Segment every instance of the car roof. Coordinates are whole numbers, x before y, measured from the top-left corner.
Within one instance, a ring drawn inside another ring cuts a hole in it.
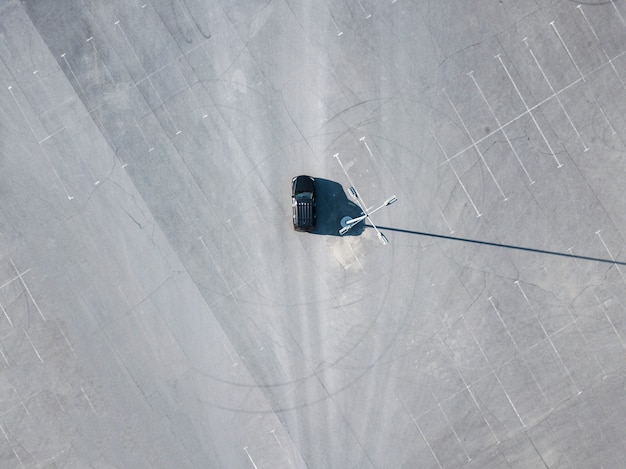
[[[294,192],[298,193],[301,192],[314,192],[314,178],[306,175],[301,175],[294,178]]]

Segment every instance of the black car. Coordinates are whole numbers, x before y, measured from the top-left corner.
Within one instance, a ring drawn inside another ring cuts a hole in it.
[[[295,231],[313,231],[316,227],[316,207],[315,178],[305,175],[300,175],[292,179],[292,196],[293,226]]]

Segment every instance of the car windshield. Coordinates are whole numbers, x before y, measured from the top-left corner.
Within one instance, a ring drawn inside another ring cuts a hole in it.
[[[303,192],[296,194],[296,198],[299,199],[312,199],[313,195],[313,193],[311,192]]]

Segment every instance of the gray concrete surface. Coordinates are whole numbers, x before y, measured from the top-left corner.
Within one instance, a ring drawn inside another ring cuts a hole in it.
[[[505,0],[374,1],[228,0],[5,0],[0,7],[0,227],[0,462],[1,467],[238,468],[622,467],[626,465],[626,264],[626,201],[621,190],[626,174],[626,5],[625,1]],[[314,233],[294,233],[291,227],[290,178],[300,173],[320,177],[320,228]],[[354,215],[355,206],[346,195],[350,183],[334,157],[337,152],[364,200],[373,206],[395,193],[399,201],[373,216],[390,242],[383,247],[372,228],[362,225],[343,238],[337,235],[342,215]],[[594,258],[598,261],[429,237],[424,232]]]

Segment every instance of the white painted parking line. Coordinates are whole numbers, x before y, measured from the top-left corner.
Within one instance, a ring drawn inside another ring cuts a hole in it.
[[[41,149],[48,163],[52,169],[53,173],[58,180],[60,184],[68,199],[68,200],[72,200],[74,198],[68,191],[66,186],[55,167],[52,163],[48,154],[43,146],[39,143]],[[7,87],[12,96],[22,116],[30,130],[33,137],[39,142],[34,130],[19,102],[14,94],[12,85]]]
[[[524,38],[523,41],[527,47],[534,61],[547,84],[554,96],[556,100],[570,124],[576,135],[583,146],[585,152],[587,152],[589,149],[582,139],[580,134],[573,122],[569,114],[565,108],[561,100],[559,95],[556,93],[554,88],[544,72],[543,68],[540,64],[528,42],[527,38]]]
[[[551,348],[558,359],[561,365],[565,371],[568,378],[577,390],[577,394],[578,393],[582,392],[574,380],[568,368],[564,362],[561,356],[553,342],[551,336],[547,332],[544,327],[534,307],[529,300],[519,281],[517,280],[513,283],[517,285],[525,300],[531,309],[535,318],[540,326],[542,331],[549,343]]]
[[[154,147],[150,145],[144,133],[138,123],[136,119],[133,117],[134,122],[143,138],[145,142],[148,147],[148,152],[152,152],[154,149]]]
[[[130,42],[120,23],[119,20],[114,23],[118,28],[124,38],[126,43],[133,54],[137,62],[141,68],[145,77],[151,87],[160,101],[160,106],[166,114],[173,128],[176,129],[175,135],[179,135],[182,131],[176,126],[164,102],[146,71],[134,48],[133,47]],[[140,80],[136,82],[136,86],[142,81]]]
[[[537,379],[534,373],[528,364],[521,350],[516,341],[512,335],[507,325],[503,319],[500,312],[495,303],[491,295],[488,299],[496,313],[501,323],[514,346],[522,361],[528,370],[535,383],[546,403],[548,402],[547,398]]]
[[[404,409],[410,416],[412,422],[426,444],[430,452],[437,464],[440,469],[444,469],[440,462],[431,445],[421,428],[416,419],[413,413],[408,406],[406,406],[398,397],[397,399],[401,404]]]
[[[233,364],[232,366],[234,367],[238,365],[238,364],[237,360],[236,362],[233,356],[230,352],[226,343],[225,341],[224,343],[224,347],[229,357]]]
[[[471,462],[471,458],[465,446],[459,437],[455,429],[447,415],[445,411],[438,401],[438,407],[441,413],[444,417],[446,422],[452,431],[452,432],[458,443],[461,447],[467,460]],[[431,392],[433,397],[437,402],[436,396]]]
[[[599,237],[599,238],[602,244],[613,262],[615,259],[611,253],[608,247],[603,239],[601,235],[601,230],[599,230],[594,233]],[[614,264],[620,275],[623,281],[626,283],[626,278],[625,278],[623,273],[618,264]]]
[[[601,42],[595,30],[591,24],[587,16],[582,8],[582,5],[579,4],[577,7],[582,15],[593,34],[604,55],[612,69],[622,85],[625,91],[626,89],[626,85],[616,68],[612,60],[609,56]]]
[[[433,137],[444,157],[448,163],[454,174],[459,184],[468,198],[478,217],[482,215],[476,206],[471,197],[465,186],[461,180],[452,163],[451,159],[448,158],[443,147],[437,138],[433,130],[429,129]]]
[[[7,442],[11,448],[14,455],[17,460],[22,468],[26,467],[25,466],[22,461],[15,449],[15,448],[8,436],[3,426],[0,423],[0,430],[3,434]]]
[[[366,137],[364,136],[359,139],[364,145],[373,161],[377,164],[377,162],[366,140]]]
[[[106,72],[110,79],[113,84],[117,85],[117,84],[112,75],[106,63],[101,57],[98,50],[95,45],[95,41],[93,40],[93,36],[91,36],[85,41],[88,42],[92,47],[92,49],[98,61],[98,64],[102,64],[103,65]]]
[[[23,278],[24,273],[20,273],[12,259],[9,259],[13,267],[16,272],[19,279],[23,287],[27,293],[29,297],[35,306],[40,316],[43,321],[47,321],[46,320],[42,312],[30,291],[30,290],[27,285]]]
[[[71,133],[68,130],[67,133],[72,143],[84,165],[86,166],[94,182],[96,186],[100,184],[100,180],[96,178],[96,177],[91,167],[84,157],[83,153],[77,144]]]
[[[573,57],[569,49],[566,45],[563,39],[555,25],[553,21],[549,23],[552,27],[558,38],[561,44],[565,50],[583,82],[584,82],[589,91],[589,86],[587,82],[585,77]],[[611,128],[614,135],[616,134],[616,130],[608,118],[603,108],[594,96],[593,98],[600,111],[607,123]]]
[[[328,2],[326,2],[326,5],[329,12],[329,15],[334,25],[337,32],[337,36],[339,37],[343,35],[344,34],[342,30],[340,29],[328,4]]]
[[[84,398],[85,398],[92,410],[95,415],[97,415],[97,412],[91,400],[86,393],[83,387],[81,386],[80,388]]]
[[[504,387],[498,375],[492,365],[475,335],[471,329],[467,328],[471,335],[474,342],[478,348],[482,356],[490,368],[491,372],[497,381],[509,404],[513,410],[523,428],[527,427],[526,426],[510,396]]]
[[[486,98],[483,92],[473,74],[471,70],[468,74],[472,80],[489,110],[491,114],[505,138],[509,146],[529,181],[530,185],[534,184],[535,182],[531,177],[528,172],[521,160],[518,153],[512,144],[507,132],[500,122],[495,113],[492,107]]]
[[[5,317],[9,323],[11,327],[15,327],[14,326],[4,307],[0,303],[0,308],[2,311]]]
[[[235,299],[233,291],[229,283],[223,274],[221,269],[220,269],[203,239],[203,236],[199,236],[198,239],[205,250],[215,268],[219,275],[222,280],[227,287],[229,292],[229,295]]]
[[[360,0],[357,0],[358,4],[363,12],[363,13],[365,16],[366,14],[365,19],[367,19],[371,18],[372,15],[368,13],[367,12],[363,6]]]
[[[452,362],[455,363],[455,368],[459,377],[463,383],[464,387],[465,388],[458,393],[467,392],[470,396],[474,404],[480,413],[485,423],[489,429],[495,441],[499,444],[500,442],[487,418],[486,419],[485,414],[474,394],[470,386],[465,379],[457,363],[453,353],[452,354],[453,356],[449,357]],[[438,337],[440,344],[444,350],[445,349],[449,348],[443,340],[439,337]],[[460,318],[463,322],[464,316],[462,314]]]
[[[442,90],[455,113],[465,132],[472,143],[475,150],[478,154],[480,158],[499,191],[505,201],[508,200],[496,178],[486,161],[482,152],[477,145],[463,119],[458,111],[456,107],[450,98],[445,88]]]
[[[616,2],[614,1],[610,1],[611,5],[612,5],[624,26],[626,26],[626,22],[623,17],[616,5]]]
[[[66,57],[66,53],[64,53],[60,55],[63,59],[67,67],[71,73],[83,96],[85,98],[87,97],[81,83],[80,82],[77,77],[68,61]]]
[[[56,318],[55,317],[55,321],[59,330],[61,333],[68,347],[74,356],[77,357],[77,356],[74,349],[69,341],[69,340],[61,327],[61,326]]]
[[[442,210],[441,209],[439,210],[446,225],[447,226],[450,233],[451,234],[455,233],[454,232],[454,231],[450,225],[450,224],[444,214]]]
[[[626,345],[620,333],[619,333],[610,317],[609,317],[605,307],[601,300],[600,300],[596,294],[593,294],[595,298],[602,310],[606,319],[610,325],[624,349],[626,349]]]
[[[562,167],[562,165],[558,159],[555,153],[542,130],[535,118],[530,108],[523,97],[517,85],[510,74],[508,70],[501,57],[501,54],[499,54],[494,57],[499,61],[505,72],[512,84],[518,96],[526,109],[526,111],[529,115],[543,139],[551,155],[553,156],[557,163],[557,167]]]
[[[43,359],[34,345],[28,333],[24,328],[23,331],[28,341],[31,346],[37,357],[41,363],[44,363]]]
[[[1,289],[7,286],[16,280],[20,279],[20,275],[24,275],[30,271],[31,270],[30,268],[19,274],[17,275],[8,281],[7,280],[4,284],[0,285],[0,289]]]
[[[245,446],[243,449],[255,469],[258,469],[257,465],[255,463],[247,450],[248,446]]]

